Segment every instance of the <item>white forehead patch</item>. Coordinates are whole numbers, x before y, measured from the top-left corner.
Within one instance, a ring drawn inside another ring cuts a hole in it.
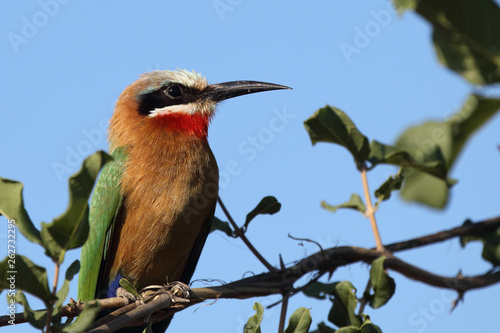
[[[171,81],[180,83],[188,87],[200,90],[204,89],[208,86],[208,82],[205,77],[198,73],[194,71],[190,71],[183,69],[179,69],[176,71],[164,71],[166,75],[170,78]]]
[[[143,74],[138,81],[140,88],[137,94],[139,96],[153,92],[169,84],[176,83],[198,90],[204,90],[209,84],[205,77],[195,71],[181,70],[174,71],[166,70],[157,70]]]

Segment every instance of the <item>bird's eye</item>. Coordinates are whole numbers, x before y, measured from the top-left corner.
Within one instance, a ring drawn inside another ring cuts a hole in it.
[[[182,94],[182,90],[180,86],[176,85],[170,85],[165,91],[166,95],[172,98],[179,98]]]

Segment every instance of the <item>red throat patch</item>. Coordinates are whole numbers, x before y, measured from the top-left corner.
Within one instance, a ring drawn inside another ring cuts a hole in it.
[[[207,140],[208,130],[208,126],[211,119],[211,115],[193,114],[193,115],[181,113],[170,113],[158,115],[152,119],[154,123],[162,127],[172,131],[179,132],[192,135],[200,139]]]

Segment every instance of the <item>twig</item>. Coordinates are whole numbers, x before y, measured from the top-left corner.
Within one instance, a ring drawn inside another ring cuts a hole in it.
[[[59,273],[60,267],[60,263],[56,261],[55,266],[54,278],[52,294],[55,296],[56,294],[58,282]],[[53,311],[54,301],[51,301],[47,310],[47,320],[46,333],[50,332],[52,312]]]
[[[125,314],[130,311],[131,311],[136,308],[137,308],[138,302],[133,302],[135,303],[125,304],[115,310],[111,313],[101,318],[96,321],[88,328],[86,329],[90,331],[99,327],[104,327],[106,326],[120,316]]]
[[[370,222],[375,239],[376,249],[382,254],[385,250],[381,238],[375,217],[375,209],[372,204],[371,197],[368,184],[367,175],[367,169],[364,164],[361,168],[361,175],[364,193],[365,198],[366,202],[366,210],[365,214],[370,220]]]
[[[317,245],[321,252],[323,249],[321,245],[317,242],[307,238],[300,238],[292,236],[293,235],[288,234],[288,237],[294,240],[295,240],[303,242],[309,242],[314,244]]]
[[[288,305],[289,296],[287,293],[283,293],[283,299],[281,308],[280,319],[279,324],[278,333],[283,333],[285,328],[286,317]]]
[[[251,243],[245,235],[238,226],[221,200],[220,195],[218,198],[218,202],[221,208],[236,232],[236,235],[241,238],[241,239],[255,256],[259,259],[264,266],[271,272],[276,270],[276,268],[271,265],[257,250]]]
[[[324,274],[324,273],[319,272],[317,275],[305,284],[297,288],[295,288],[289,292],[289,298],[295,295],[296,294],[301,292],[311,285],[317,282]],[[282,303],[282,299],[279,300],[267,306],[266,309],[270,309],[277,305]]]
[[[367,302],[368,304],[368,300],[365,296],[369,294],[371,287],[371,279],[368,280],[368,281],[360,303],[360,307],[358,313],[358,315],[360,315],[364,313],[364,307],[365,309]]]

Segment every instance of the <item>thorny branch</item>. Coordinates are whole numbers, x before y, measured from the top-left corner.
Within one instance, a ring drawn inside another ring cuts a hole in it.
[[[298,262],[292,266],[250,277],[224,285],[212,287],[196,288],[191,290],[192,297],[188,299],[178,298],[171,300],[166,297],[157,297],[144,305],[141,305],[140,315],[152,313],[170,303],[170,308],[157,311],[150,320],[159,321],[183,309],[206,300],[223,298],[240,299],[277,294],[282,294],[284,289],[293,291],[293,284],[303,276],[312,272],[316,272],[320,275],[344,266],[359,262],[370,263],[381,255],[376,249],[370,249],[347,246],[343,246],[320,251]],[[468,277],[459,275],[455,277],[448,277],[437,275],[405,262],[386,253],[387,258],[384,264],[389,269],[400,273],[411,279],[436,287],[450,289],[463,293],[470,290],[485,287],[500,282],[500,271],[492,271],[481,275]],[[455,228],[434,234],[388,245],[384,248],[389,251],[394,252],[406,250],[439,242],[456,237],[490,231],[500,227],[500,217]],[[107,309],[115,309],[124,305],[125,301],[120,297],[100,300],[101,306]],[[63,308],[61,315],[71,317],[77,316],[84,307],[84,303],[76,303]],[[0,319],[0,326],[6,326],[10,318],[3,315]],[[16,323],[20,323],[25,321],[23,314],[16,314]],[[134,303],[126,306],[133,309],[138,306]],[[132,322],[138,317],[134,314],[128,322]],[[131,317],[129,311],[126,317]]]

